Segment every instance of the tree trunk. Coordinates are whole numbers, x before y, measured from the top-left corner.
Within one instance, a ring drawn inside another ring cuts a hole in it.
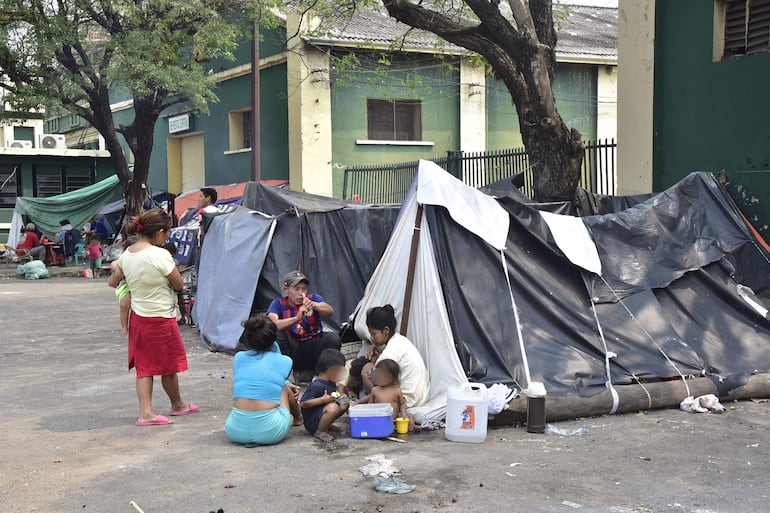
[[[146,185],[149,174],[151,157],[154,141],[154,130],[160,111],[159,107],[160,101],[155,97],[149,98],[134,98],[134,121],[122,130],[127,143],[133,154],[134,162],[132,175],[126,191],[126,207],[128,215],[138,215],[143,209],[144,202],[147,198],[147,189]]]
[[[534,177],[534,199],[541,202],[562,201],[571,201],[580,182],[584,148],[578,130],[568,128],[559,115],[554,111],[555,117],[545,117],[530,125],[522,119],[520,125],[523,141],[528,154],[529,163]]]
[[[551,0],[508,0],[515,23],[511,22],[499,9],[500,1],[478,0],[463,0],[463,4],[476,14],[478,23],[442,11],[436,2],[413,2],[409,0],[381,0],[391,17],[411,27],[429,31],[449,42],[477,53],[486,59],[496,76],[504,82],[511,95],[519,117],[520,129],[534,177],[535,199],[542,201],[571,201],[579,183],[583,157],[583,147],[579,132],[568,128],[558,113],[552,89],[556,41]]]
[[[653,409],[672,408],[678,407],[682,400],[689,395],[696,397],[707,394],[713,394],[725,401],[766,398],[770,397],[770,374],[749,375],[746,384],[731,390],[721,392],[710,378],[696,378],[687,380],[689,391],[681,380],[659,382],[645,384],[643,388],[637,384],[615,386],[618,398],[617,414]],[[613,398],[611,392],[607,390],[590,397],[568,396],[554,397],[550,396],[546,397],[546,420],[550,422],[585,417],[593,417],[609,414],[613,405]],[[527,402],[526,394],[508,403],[510,408],[498,414],[490,424],[496,426],[522,424],[526,422]]]

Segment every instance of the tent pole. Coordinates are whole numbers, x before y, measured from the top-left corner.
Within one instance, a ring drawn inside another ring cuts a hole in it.
[[[403,311],[400,331],[401,335],[406,336],[408,327],[411,307],[412,294],[414,282],[414,276],[416,264],[417,253],[419,246],[419,242],[423,211],[423,205],[418,203],[415,219],[415,224],[413,230],[410,253],[405,293],[403,305]]]

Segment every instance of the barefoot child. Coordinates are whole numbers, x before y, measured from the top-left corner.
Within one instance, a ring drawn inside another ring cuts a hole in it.
[[[406,402],[398,381],[400,370],[398,363],[393,360],[387,359],[378,361],[370,378],[375,386],[371,389],[371,394],[357,404],[376,403],[382,403],[391,404],[393,409],[393,418],[405,418],[409,419],[409,431],[416,431],[414,416],[406,412]]]
[[[309,384],[301,399],[300,405],[306,429],[320,440],[326,442],[335,440],[329,431],[333,429],[332,423],[349,409],[349,404],[338,405],[336,401],[337,382],[342,380],[345,370],[345,357],[338,349],[325,349],[320,353],[317,363],[318,377]]]

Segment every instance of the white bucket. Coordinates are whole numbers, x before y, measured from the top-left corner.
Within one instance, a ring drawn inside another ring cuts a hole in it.
[[[450,387],[447,392],[447,410],[445,435],[448,440],[457,442],[480,443],[484,442],[486,438],[488,414],[488,395],[486,386],[482,384],[466,383],[458,386]]]

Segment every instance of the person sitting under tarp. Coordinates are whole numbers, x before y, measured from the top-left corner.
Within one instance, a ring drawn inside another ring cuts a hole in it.
[[[309,279],[299,271],[294,271],[284,276],[283,285],[285,296],[272,302],[267,311],[268,317],[273,320],[279,330],[277,338],[282,354],[292,358],[295,371],[314,371],[318,357],[324,349],[341,349],[341,341],[337,332],[324,332],[321,317],[334,315],[334,309],[318,294],[308,294]]]
[[[16,247],[17,253],[18,256],[22,256],[25,250],[29,251],[30,256],[35,260],[44,260],[46,253],[45,246],[43,246],[37,233],[35,224],[30,222],[31,223],[27,223],[25,232],[22,234]]]
[[[92,217],[90,222],[83,226],[82,234],[88,237],[97,236],[101,241],[105,241],[110,236],[109,230],[102,220]]]
[[[82,236],[80,230],[74,229],[70,221],[65,219],[59,222],[61,227],[56,237],[57,242],[61,242],[63,247],[64,258],[71,257],[75,254],[75,246],[82,241]]]

